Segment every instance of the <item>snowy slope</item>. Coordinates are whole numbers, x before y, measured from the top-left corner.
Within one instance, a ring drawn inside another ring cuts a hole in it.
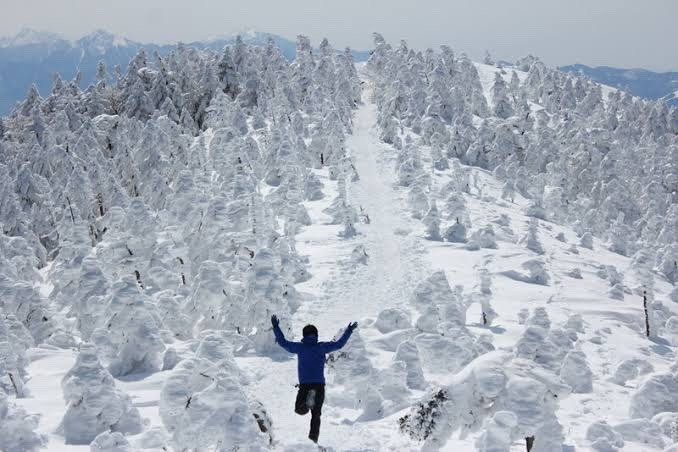
[[[585,437],[588,425],[601,419],[613,425],[629,419],[629,398],[644,377],[631,378],[623,386],[610,381],[618,364],[629,358],[642,358],[657,372],[667,371],[675,360],[675,348],[661,339],[649,340],[644,337],[642,299],[633,289],[639,285],[629,258],[608,251],[595,239],[591,250],[577,245],[577,254],[571,248],[580,241],[572,229],[541,220],[537,233],[545,252],[543,257],[551,282],[545,286],[522,282],[506,276],[506,271],[522,271],[521,264],[537,255],[518,241],[527,233],[526,200],[517,195],[514,202],[501,200],[503,184],[486,171],[470,167],[472,186],[464,196],[474,225],[490,224],[503,214],[510,221],[497,240],[497,248],[472,251],[460,244],[426,240],[423,224],[409,215],[406,190],[396,186],[396,151],[379,140],[376,125],[377,110],[368,73],[363,69],[363,102],[353,115],[353,132],[346,144],[359,178],[348,184],[350,202],[370,218],[357,225],[358,235],[349,239],[339,237],[340,225],[331,225],[325,210],[337,192],[337,182],[330,179],[327,168],[314,171],[325,187],[323,200],[305,202],[313,224],[302,228],[297,237],[297,252],[309,256],[311,279],[296,286],[303,296],[302,305],[291,320],[293,331],[298,333],[306,322],[317,324],[322,338],[330,338],[350,321],[357,320],[368,358],[376,373],[390,368],[394,358],[393,335],[382,334],[373,324],[379,313],[386,308],[400,308],[416,320],[417,311],[411,302],[416,285],[436,270],[444,270],[451,285],[463,285],[465,293],[477,290],[480,269],[487,269],[492,276],[492,305],[498,316],[491,327],[482,326],[479,304],[471,304],[466,323],[473,335],[489,334],[497,350],[511,351],[525,329],[518,319],[520,310],[545,307],[553,324],[561,324],[574,314],[580,314],[585,324],[578,342],[594,374],[592,393],[572,394],[561,402],[557,415],[564,429],[567,444],[584,451],[590,447]],[[408,412],[408,407],[436,387],[454,380],[451,374],[424,366],[427,391],[409,390],[400,406],[382,405],[387,416],[373,420],[360,420],[367,410],[365,404],[352,397],[363,382],[337,384],[333,369],[328,369],[328,387],[320,443],[336,451],[420,450],[423,445],[398,431],[398,418]],[[309,419],[293,414],[297,363],[291,357],[272,358],[247,356],[235,359],[250,381],[245,390],[263,402],[274,423],[275,450],[316,450],[304,441]],[[31,350],[28,387],[31,398],[16,400],[29,412],[42,414],[39,431],[50,436],[47,450],[88,450],[88,446],[65,446],[57,428],[65,410],[59,382],[75,361],[76,351],[40,348]],[[163,428],[158,413],[159,394],[168,372],[139,374],[117,380],[117,385],[130,395],[146,422],[146,433],[128,438],[133,446],[142,448],[153,444],[151,431]],[[625,276],[624,285],[632,291],[621,300],[609,298],[610,283],[600,276],[602,266],[613,266]],[[441,450],[474,450],[477,432],[464,439],[452,438]],[[449,171],[431,171],[432,185],[437,191],[452,179]],[[496,68],[477,65],[485,90],[489,92]],[[658,450],[662,448],[627,440],[624,451]],[[656,299],[665,299],[671,288],[664,280],[656,279]],[[362,244],[368,256],[366,265],[351,259],[352,251]],[[430,167],[429,148],[422,148],[426,166]],[[574,269],[581,271],[581,280],[569,276]],[[511,450],[524,450],[524,444],[516,441]],[[566,242],[554,238],[562,232]],[[668,304],[676,315],[678,309]]]

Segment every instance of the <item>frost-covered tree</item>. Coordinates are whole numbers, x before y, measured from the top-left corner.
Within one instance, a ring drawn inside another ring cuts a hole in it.
[[[592,373],[587,362],[585,354],[579,350],[570,350],[564,358],[560,371],[560,375],[564,382],[569,385],[574,393],[587,393],[593,391],[592,380]]]
[[[495,80],[492,89],[492,95],[494,107],[493,111],[494,115],[502,119],[508,118],[514,114],[513,108],[508,99],[508,88],[500,72],[496,72],[495,75]]]
[[[10,402],[4,392],[0,391],[0,449],[9,452],[34,452],[43,448],[47,443],[47,437],[36,432],[39,421],[38,415],[30,415],[26,413],[24,409]]]
[[[526,234],[521,241],[521,243],[524,243],[527,248],[537,254],[544,254],[544,250],[542,245],[539,240],[538,236],[538,232],[539,222],[536,218],[531,218],[528,224],[528,229]]]
[[[394,359],[405,363],[407,375],[407,386],[412,389],[424,389],[426,384],[418,349],[416,345],[413,341],[403,341],[398,345]]]
[[[141,420],[138,410],[133,406],[130,397],[116,388],[114,378],[101,364],[97,356],[97,349],[91,345],[85,343],[80,346],[80,351],[73,368],[65,375],[62,381],[63,396],[68,406],[58,431],[63,434],[67,444],[89,444],[100,432],[109,431],[131,434],[139,433],[142,429]]]
[[[0,389],[7,394],[12,394],[19,398],[28,395],[23,383],[28,375],[26,369],[28,362],[26,355],[26,349],[34,345],[32,336],[20,322],[13,316],[9,315],[4,319],[0,317]]]
[[[429,240],[437,241],[441,241],[442,239],[440,232],[440,219],[438,210],[435,201],[433,201],[427,212],[422,219],[422,221],[426,228],[426,233],[425,237]]]
[[[647,102],[614,91],[605,100],[600,86],[585,78],[551,69],[534,57],[521,58],[519,68],[525,71],[525,80],[515,70],[508,85],[501,71],[494,71],[494,83],[481,83],[476,67],[464,56],[457,57],[449,50],[418,52],[405,46],[393,47],[377,35],[377,45],[369,66],[374,81],[379,127],[384,139],[394,142],[394,136],[418,137],[423,144],[432,146],[432,163],[439,162],[438,150],[441,143],[449,143],[448,157],[459,157],[467,164],[494,170],[504,184],[503,197],[510,200],[516,191],[534,203],[527,214],[539,218],[572,224],[582,239],[582,247],[592,248],[593,237],[604,240],[613,251],[628,255],[636,251],[640,240],[660,257],[666,254],[666,246],[675,246],[678,209],[665,173],[675,160],[671,132],[677,114],[660,102]],[[416,167],[401,160],[400,182],[409,185]],[[657,263],[673,272],[675,259],[667,258]],[[491,110],[487,108],[484,90],[490,90]],[[652,156],[639,163],[636,157],[639,153]],[[480,122],[469,121],[470,112],[480,117]]]
[[[105,358],[111,373],[116,376],[122,376],[137,372],[159,370],[161,362],[161,355],[165,347],[159,332],[161,324],[155,308],[143,294],[140,289],[138,279],[131,275],[122,278],[113,285],[111,294],[99,325],[92,333],[91,340],[96,346]]]
[[[512,360],[507,355],[495,354],[484,359],[477,360],[464,371],[456,376],[455,381],[427,397],[400,420],[400,429],[414,438],[425,441],[425,447],[443,447],[451,435],[457,430],[462,435],[479,430],[486,419],[484,434],[480,436],[478,444],[481,449],[494,446],[489,441],[502,439],[503,444],[515,438],[526,438],[532,449],[542,451],[557,450],[563,446],[564,434],[555,414],[558,401],[569,393],[569,387],[561,383],[558,377],[547,370],[526,365],[521,359]],[[508,422],[500,422],[501,428],[495,422],[496,413],[509,412],[515,415],[515,420],[507,414],[500,414]],[[504,450],[499,442],[499,449],[483,449],[488,450]],[[489,405],[480,402],[493,401]]]
[[[481,306],[481,324],[487,326],[491,325],[498,315],[492,307],[490,301],[492,294],[491,286],[492,282],[491,275],[487,269],[481,269],[479,276],[480,276],[480,285],[479,283],[480,292],[478,295],[478,300]]]
[[[240,446],[254,447],[258,444],[263,447],[264,442],[246,395],[242,387],[235,362],[228,355],[222,356],[213,363],[209,359],[215,355],[185,359],[177,365],[166,380],[160,395],[160,414],[166,429],[170,432],[175,447],[183,449],[199,449],[215,447],[226,448],[236,448]]]
[[[443,234],[444,239],[449,242],[466,243],[467,239],[467,229],[465,225],[457,220],[451,225],[446,228]]]

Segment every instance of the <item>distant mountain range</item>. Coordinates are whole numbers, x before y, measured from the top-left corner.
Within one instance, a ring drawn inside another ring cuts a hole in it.
[[[150,54],[156,51],[162,55],[173,49],[174,45],[135,42],[102,30],[96,31],[76,41],[72,41],[53,33],[24,29],[12,38],[0,38],[0,115],[7,114],[17,102],[23,99],[31,84],[35,83],[42,95],[47,95],[51,90],[54,74],[59,73],[64,80],[72,79],[79,69],[82,77],[81,86],[86,87],[93,81],[98,61],[104,61],[111,72],[118,64],[124,72],[132,57],[143,47]],[[581,73],[602,84],[628,90],[635,95],[649,99],[665,98],[670,105],[678,105],[678,72],[659,73],[641,69],[623,69],[608,67],[591,67],[580,64],[559,67],[566,72]],[[264,44],[270,36],[286,57],[289,61],[295,58],[296,46],[294,41],[274,34],[255,32],[246,32],[241,35],[245,43]],[[236,35],[186,43],[197,48],[219,50],[235,41]],[[369,51],[352,51],[356,61],[365,61],[369,56]]]
[[[660,73],[642,69],[623,69],[605,66],[597,67],[591,67],[581,64],[575,64],[561,67],[559,69],[566,72],[575,73],[581,73],[595,81],[603,84],[621,89],[626,89],[636,96],[648,99],[665,99],[669,104],[678,106],[678,72],[668,72]]]
[[[8,114],[16,103],[24,98],[31,84],[35,83],[42,95],[47,95],[51,90],[54,74],[59,73],[64,80],[73,79],[79,69],[82,77],[81,86],[86,87],[94,80],[96,68],[99,61],[104,61],[111,72],[118,64],[124,72],[130,60],[142,46],[150,55],[156,51],[162,55],[167,53],[176,46],[135,42],[102,30],[96,31],[76,41],[71,41],[57,34],[25,29],[12,38],[0,38],[0,115]],[[296,43],[292,40],[268,33],[248,32],[241,35],[244,41],[251,44],[264,44],[270,36],[288,60],[295,59]],[[235,42],[236,35],[202,41],[186,43],[191,46],[204,49],[222,50],[225,45]],[[353,51],[354,58],[358,61],[365,61],[370,53],[366,51]]]

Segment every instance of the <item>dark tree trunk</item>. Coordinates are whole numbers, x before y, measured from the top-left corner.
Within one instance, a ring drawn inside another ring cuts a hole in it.
[[[646,336],[650,338],[650,329],[649,316],[648,307],[647,292],[643,290],[643,301],[645,318]]]
[[[533,446],[535,438],[534,436],[530,436],[532,437],[527,437],[525,438],[526,442],[526,446],[527,452],[530,452]]]
[[[139,285],[143,290],[144,288],[144,287],[143,283],[141,279],[140,273],[138,270],[134,270],[134,273],[137,281]]]

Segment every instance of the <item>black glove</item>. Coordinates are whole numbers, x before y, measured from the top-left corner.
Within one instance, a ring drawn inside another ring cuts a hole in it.
[[[271,320],[271,322],[274,328],[278,328],[279,326],[279,320],[276,315],[272,315]]]
[[[357,322],[352,322],[351,324],[350,322],[347,328],[351,331],[355,330],[357,328],[358,324]]]

